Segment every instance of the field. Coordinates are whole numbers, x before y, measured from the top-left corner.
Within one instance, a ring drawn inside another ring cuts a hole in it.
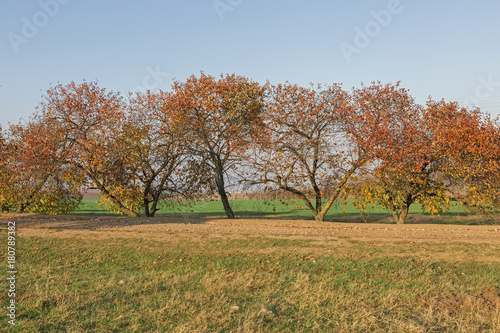
[[[500,227],[496,225],[469,225],[479,223],[481,218],[452,214],[444,216],[445,223],[437,223],[436,217],[417,214],[409,225],[391,225],[382,211],[378,216],[380,223],[355,223],[353,215],[331,215],[330,220],[343,216],[347,221],[316,223],[292,212],[275,215],[266,212],[234,220],[221,219],[222,211],[212,210],[168,214],[149,219],[82,212],[66,216],[30,215],[2,215],[2,239],[7,243],[6,221],[17,221],[17,320],[12,332],[407,332],[500,332]],[[7,292],[2,292],[2,309],[7,307]],[[0,289],[8,291],[7,281],[2,279]],[[244,202],[237,211],[249,211]],[[0,327],[8,326],[4,315]]]
[[[253,200],[230,200],[231,206],[238,217],[249,218],[263,217],[268,218],[287,218],[313,219],[312,215],[307,208],[298,209],[294,204],[294,200]],[[339,204],[333,206],[326,215],[325,221],[346,222],[367,222],[394,223],[389,211],[379,206],[371,207],[362,215],[350,199],[345,205]],[[181,204],[168,201],[168,205],[162,204],[157,215],[199,218],[224,218],[225,214],[220,201],[195,201]],[[452,203],[449,211],[438,215],[431,215],[423,212],[420,204],[411,205],[408,223],[423,223],[427,222],[436,223],[481,224],[485,222],[484,217],[467,215],[465,208],[457,203]],[[75,214],[112,214],[103,206],[99,206],[94,199],[86,198]]]

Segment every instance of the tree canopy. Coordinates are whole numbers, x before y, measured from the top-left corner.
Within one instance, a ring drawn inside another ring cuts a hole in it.
[[[184,81],[175,81],[170,91],[131,93],[127,97],[100,87],[97,81],[54,85],[46,91],[32,119],[0,130],[0,205],[3,211],[58,213],[72,212],[80,203],[83,189],[92,187],[99,189],[101,202],[111,210],[131,216],[154,216],[162,203],[218,196],[228,218],[235,218],[227,187],[242,183],[290,193],[320,222],[339,199],[352,198],[361,209],[377,204],[389,209],[396,223],[405,223],[411,204],[420,203],[429,214],[448,210],[451,200],[460,201],[471,209],[485,213],[495,211],[500,207],[500,129],[498,122],[476,108],[461,107],[456,102],[428,100],[424,105],[417,104],[407,90],[396,84],[374,83],[345,91],[340,84],[300,86],[288,83],[262,85],[243,76],[228,73],[217,78],[203,73],[191,76]]]

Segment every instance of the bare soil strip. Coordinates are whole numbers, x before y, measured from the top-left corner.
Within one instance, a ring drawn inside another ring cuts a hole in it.
[[[418,224],[398,225],[367,223],[348,223],[326,222],[321,223],[309,220],[245,219],[195,219],[184,217],[133,218],[112,216],[89,216],[67,215],[50,216],[21,214],[0,215],[0,221],[16,221],[21,236],[93,238],[97,239],[116,238],[138,238],[167,241],[180,235],[230,237],[253,236],[305,238],[309,239],[317,237],[322,239],[326,237],[331,238],[375,242],[418,242],[475,243],[500,244],[500,226],[494,225],[464,225]]]

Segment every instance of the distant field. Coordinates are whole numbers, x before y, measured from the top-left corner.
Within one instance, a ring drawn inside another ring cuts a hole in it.
[[[292,200],[286,200],[287,205],[282,203],[278,200],[232,200],[231,205],[237,216],[244,217],[276,217],[291,218],[302,217],[308,219],[312,219],[312,214],[306,209],[297,209],[294,205]],[[199,218],[211,217],[216,218],[225,216],[221,201],[194,201],[187,205],[183,205],[178,203],[166,202],[162,205],[160,210],[156,215],[188,215],[192,217]],[[353,222],[376,221],[389,220],[386,222],[391,222],[389,211],[380,207],[371,208],[361,216],[358,209],[354,207],[351,200],[345,205],[338,204],[331,208],[327,215],[326,221]],[[443,213],[439,218],[448,223],[462,223],[467,219],[467,223],[476,223],[476,219],[469,217],[465,218],[465,208],[458,203],[454,203],[448,212]],[[105,207],[99,207],[94,199],[84,199],[82,204],[75,214],[110,214]],[[430,216],[422,213],[422,209],[420,204],[411,205],[410,214],[417,215],[421,218],[425,218],[436,219],[437,216]],[[410,215],[409,222],[412,220]]]

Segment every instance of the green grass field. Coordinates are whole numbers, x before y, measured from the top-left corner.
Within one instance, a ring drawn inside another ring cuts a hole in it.
[[[488,244],[420,243],[373,243],[331,239],[327,242],[307,239],[254,237],[240,238],[195,238],[179,237],[169,242],[147,241],[139,238],[92,240],[18,237],[18,317],[13,332],[496,332],[500,331],[500,266],[497,261],[483,262],[471,259],[475,257],[499,258],[500,248]],[[432,253],[447,253],[446,259],[432,259]],[[2,291],[2,309],[6,308],[6,293]],[[3,278],[0,283],[1,290],[7,290],[7,282]]]
[[[286,200],[284,204],[277,200],[231,200],[231,205],[237,216],[246,218],[251,217],[302,217],[306,219],[313,219],[312,215],[306,208],[302,209],[297,209],[291,200]],[[185,205],[174,202],[166,202],[160,207],[161,209],[156,215],[189,215],[193,217],[201,218],[212,217],[210,218],[225,217],[224,211],[220,201],[192,201],[189,205]],[[370,209],[362,215],[359,210],[355,208],[351,200],[345,205],[337,204],[332,207],[327,215],[326,221],[351,222],[361,222],[373,220],[378,221],[388,219],[391,223],[389,211],[378,206]],[[441,214],[445,223],[463,223],[462,217],[466,215],[466,209],[461,205],[457,203],[453,203],[449,211]],[[75,213],[78,214],[109,214],[104,206],[100,207],[94,199],[84,199],[81,206]],[[422,208],[420,204],[415,204],[410,207],[410,214],[417,214],[430,215],[422,212]],[[468,219],[467,223],[477,223],[475,219]]]

